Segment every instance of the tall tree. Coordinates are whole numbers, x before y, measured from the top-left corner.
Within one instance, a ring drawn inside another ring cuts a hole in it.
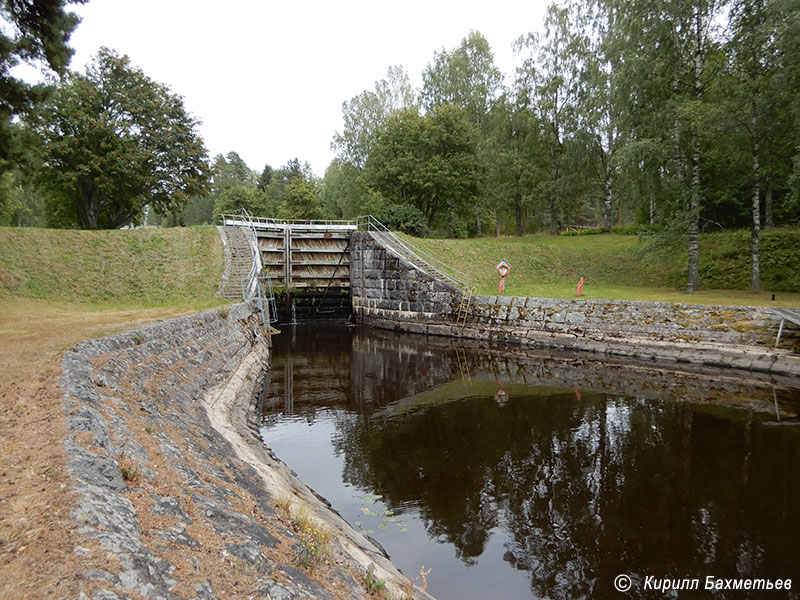
[[[42,227],[46,226],[45,211],[45,201],[41,194],[27,179],[18,168],[0,173],[0,225],[35,227]]]
[[[661,178],[670,177],[669,187],[681,201],[680,215],[687,238],[687,290],[691,291],[699,287],[699,224],[703,201],[703,174],[701,170],[704,145],[712,138],[711,130],[713,101],[708,94],[709,83],[714,80],[719,62],[716,58],[719,44],[715,29],[720,13],[721,2],[714,0],[677,0],[667,3],[650,0],[634,3],[617,0],[602,0],[600,4],[614,19],[615,26],[609,33],[615,41],[614,50],[622,59],[614,71],[620,70],[620,76],[616,78],[631,108],[621,112],[630,147],[625,154],[627,158],[648,158],[639,164],[655,164]],[[671,145],[672,161],[657,160],[665,157]],[[640,155],[643,149],[650,157]]]
[[[190,197],[207,193],[209,174],[206,149],[196,130],[198,122],[185,111],[181,97],[174,94],[165,86],[150,79],[139,69],[132,66],[128,60],[103,47],[85,75],[73,73],[45,106],[35,124],[43,140],[44,160],[41,181],[53,194],[50,215],[55,224],[76,226],[89,229],[122,227],[140,217],[146,205],[163,214],[171,212],[184,205]]]
[[[327,168],[323,180],[320,194],[324,212],[331,218],[350,219],[359,216],[364,208],[364,202],[367,195],[358,167],[350,163],[342,162],[338,159],[334,159]]]
[[[407,74],[401,66],[391,66],[387,71],[386,78],[376,82],[373,90],[366,90],[349,101],[343,103],[342,110],[344,124],[343,133],[336,132],[331,145],[341,162],[351,164],[359,168],[364,167],[379,131],[396,111],[410,108],[415,105],[414,92]]]
[[[680,188],[684,185],[682,148],[679,143],[681,127],[680,115],[676,107],[676,75],[679,71],[670,21],[664,17],[664,3],[657,0],[644,0],[634,3],[618,0],[597,0],[597,32],[592,40],[598,40],[602,58],[600,83],[607,84],[604,102],[596,104],[600,108],[608,106],[614,118],[600,120],[617,130],[613,138],[618,142],[606,144],[613,150],[612,165],[616,164],[615,175],[624,174],[625,186],[618,182],[617,194],[633,200],[641,196],[647,197],[642,211],[650,222],[667,221],[678,208],[683,213],[683,206],[676,207]]]
[[[488,117],[492,104],[499,94],[503,79],[502,73],[494,64],[494,58],[489,43],[480,32],[472,30],[461,42],[459,46],[449,52],[444,49],[434,55],[433,64],[429,63],[423,72],[423,85],[420,95],[422,105],[425,110],[431,112],[441,105],[449,104],[461,109],[480,134],[479,147],[484,161],[488,160],[485,141],[488,134]],[[485,203],[486,194],[484,189],[479,195],[474,207],[477,235],[482,236],[482,224],[481,215],[486,210]]]
[[[505,207],[510,208],[515,218],[515,234],[520,237],[524,232],[524,216],[542,181],[548,178],[546,155],[541,150],[543,146],[543,132],[537,117],[529,108],[527,95],[518,91],[504,94],[495,102],[489,117],[489,136],[486,143],[489,169],[487,195],[495,213],[496,231],[499,236],[499,222],[498,213]]]
[[[258,178],[257,186],[260,191],[267,193],[269,186],[272,181],[273,177],[273,171],[272,167],[268,164],[266,164],[263,169]]]
[[[241,214],[242,209],[246,210],[250,215],[259,216],[263,216],[268,213],[265,201],[266,199],[265,195],[253,186],[249,186],[238,183],[233,183],[224,188],[215,199],[213,221],[219,223],[223,214]]]
[[[739,121],[747,132],[750,139],[752,162],[752,178],[751,277],[751,291],[760,291],[760,256],[759,247],[761,223],[760,218],[761,175],[760,152],[762,135],[760,122],[763,118],[763,104],[762,89],[765,84],[765,64],[767,51],[768,35],[765,25],[765,3],[761,0],[740,0],[733,4],[731,14],[732,33],[730,47],[733,58],[733,67],[737,85],[732,87],[741,92]],[[744,90],[739,86],[745,86],[749,89]]]
[[[247,188],[256,187],[258,182],[257,174],[250,169],[242,158],[234,150],[225,155],[219,154],[214,159],[212,174],[212,194],[218,195],[228,187],[232,185],[240,185]]]
[[[627,98],[621,97],[618,66],[621,58],[616,51],[614,39],[610,32],[616,26],[617,12],[612,6],[594,6],[590,4],[583,12],[579,24],[586,28],[586,42],[589,48],[585,56],[586,64],[583,70],[583,82],[581,86],[580,110],[589,150],[592,157],[591,163],[603,198],[603,228],[608,232],[611,228],[617,179],[624,142],[622,115]]]
[[[211,170],[210,194],[191,197],[187,204],[163,216],[161,226],[186,226],[217,223],[221,214],[235,213],[245,208],[253,214],[265,214],[265,194],[259,186],[255,196],[249,191],[256,189],[256,174],[234,150],[225,155],[219,154],[215,156]],[[223,197],[225,192],[232,187],[238,188],[236,193]],[[157,215],[153,222],[157,222]],[[241,190],[247,190],[246,194]]]
[[[547,193],[551,235],[557,233],[561,226],[561,211],[563,199],[563,162],[566,138],[576,129],[576,104],[579,96],[582,72],[588,43],[582,33],[572,27],[572,13],[569,7],[550,4],[547,9],[544,25],[544,34],[532,33],[520,38],[515,45],[518,52],[528,52],[517,72],[518,86],[529,95],[534,110],[547,127],[546,143],[550,154],[550,181]]]
[[[315,181],[302,178],[294,178],[286,185],[284,201],[279,208],[279,217],[286,219],[319,219],[324,216],[319,195],[319,191]]]
[[[65,8],[70,4],[82,4],[87,0],[0,0],[0,168],[20,150],[15,143],[15,129],[12,123],[12,117],[29,114],[35,105],[42,101],[48,86],[31,84],[11,74],[12,69],[22,63],[37,64],[59,75],[64,75],[74,50],[68,46],[70,36],[79,21],[79,17]]]
[[[775,26],[776,45],[780,50],[778,67],[774,79],[774,85],[783,92],[783,98],[786,103],[775,122],[774,151],[770,152],[769,158],[791,156],[791,169],[785,179],[786,200],[782,209],[783,217],[793,223],[800,223],[800,144],[796,144],[800,136],[800,106],[796,99],[800,94],[800,4],[795,0],[773,0],[770,4],[771,19]],[[776,165],[771,159],[768,175],[778,175],[782,165]],[[765,204],[769,207],[769,195],[773,188],[769,184]],[[765,210],[767,223],[770,224],[771,210]]]
[[[477,195],[479,181],[482,175],[478,156],[477,133],[462,111],[450,105],[441,105],[433,112],[422,116],[415,110],[402,111],[391,118],[381,132],[368,160],[366,174],[371,187],[382,194],[384,198],[395,204],[408,204],[414,206],[424,214],[429,226],[433,226],[442,215],[447,215],[448,220],[465,211]]]
[[[691,91],[680,109],[687,115],[690,137],[690,148],[691,180],[686,212],[688,224],[688,258],[687,291],[691,293],[699,287],[699,223],[702,204],[702,183],[701,174],[702,144],[707,134],[709,103],[705,93],[709,82],[716,74],[709,68],[709,57],[717,43],[714,37],[715,24],[721,4],[719,0],[690,0],[685,3],[676,3],[674,8],[679,9],[671,17],[673,21],[673,29],[677,47],[683,50],[683,56],[687,57],[690,68],[690,81]]]
[[[313,178],[309,164],[302,165],[297,157],[288,161],[286,165],[272,171],[271,181],[267,187],[266,204],[269,214],[276,214],[284,203],[286,199],[286,189],[289,183],[297,179],[310,182]]]
[[[421,92],[422,106],[427,111],[433,111],[439,105],[450,104],[464,110],[468,120],[482,132],[486,131],[486,120],[492,104],[500,89],[503,80],[502,73],[494,64],[493,54],[486,38],[479,32],[473,30],[465,37],[457,48],[450,52],[443,50],[435,54],[433,64],[429,63],[423,73],[423,86]]]
[[[727,49],[730,60],[728,94],[728,99],[739,126],[745,131],[749,140],[751,160],[751,291],[760,291],[760,244],[762,187],[766,187],[767,181],[763,175],[769,169],[764,158],[764,152],[773,146],[773,131],[770,125],[780,118],[778,113],[782,107],[784,94],[780,92],[774,81],[779,60],[780,49],[776,46],[776,27],[772,19],[774,14],[769,8],[770,0],[735,0],[730,8],[730,22],[731,34]]]

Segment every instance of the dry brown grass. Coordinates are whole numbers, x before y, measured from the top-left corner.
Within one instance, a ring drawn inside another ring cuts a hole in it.
[[[94,547],[87,557],[73,552],[76,545],[92,548],[92,544],[77,538],[69,514],[76,500],[70,490],[63,444],[66,428],[58,379],[61,373],[60,357],[64,350],[88,338],[98,337],[138,325],[197,311],[196,305],[157,309],[106,309],[28,299],[0,300],[0,491],[0,597],[7,600],[38,598],[76,598],[80,589],[91,592],[92,584],[82,580],[79,574],[90,569],[113,569],[114,558]]]
[[[107,335],[149,323],[198,311],[198,305],[142,309],[104,308],[17,298],[0,301],[0,476],[0,599],[27,600],[34,598],[76,598],[81,591],[88,593],[108,587],[81,576],[89,571],[119,572],[118,559],[101,548],[97,543],[77,535],[75,522],[69,516],[78,498],[70,491],[63,440],[67,433],[59,384],[61,354],[85,339]],[[185,598],[194,596],[193,584],[213,580],[215,592],[226,598],[245,598],[253,590],[245,583],[254,581],[257,575],[247,564],[234,557],[221,558],[225,549],[224,540],[203,522],[198,508],[187,496],[183,502],[194,523],[186,531],[204,545],[190,555],[176,546],[161,555],[177,567],[180,583],[173,592]],[[134,418],[129,425],[154,460],[147,466],[160,474],[156,481],[132,480],[129,496],[140,516],[144,545],[160,548],[165,542],[150,532],[156,529],[167,529],[175,525],[175,518],[153,515],[148,508],[154,492],[182,498],[186,485],[169,466],[144,418]],[[233,509],[254,518],[276,534],[294,528],[293,518],[281,512],[267,523],[249,494],[239,488]],[[284,538],[279,546],[268,551],[267,557],[277,563],[293,564],[296,552],[291,542]],[[328,582],[328,590],[338,599],[348,598],[348,591]],[[164,425],[169,431],[159,429],[177,441],[182,437],[169,425]],[[88,549],[86,555],[73,552],[76,545]]]

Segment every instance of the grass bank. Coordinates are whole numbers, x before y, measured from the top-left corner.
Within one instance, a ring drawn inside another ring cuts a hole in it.
[[[583,295],[588,298],[750,305],[800,306],[800,229],[778,229],[762,233],[762,293],[749,293],[750,274],[749,233],[738,231],[701,235],[701,275],[702,289],[689,296],[685,291],[686,253],[684,240],[616,234],[573,236],[534,235],[519,237],[456,239],[428,239],[408,238],[414,245],[469,275],[475,292],[496,295],[499,279],[494,266],[503,258],[513,266],[506,283],[505,295],[553,297],[575,297],[578,278],[584,277]]]
[[[0,500],[4,513],[0,527],[0,588],[6,592],[3,598],[77,597],[82,590],[90,594],[99,585],[86,580],[82,573],[109,569],[105,553],[75,554],[71,549],[86,542],[75,535],[75,524],[69,516],[75,508],[75,498],[64,489],[69,476],[61,442],[67,432],[62,407],[63,391],[58,387],[61,354],[79,342],[219,305],[224,302],[214,297],[224,265],[222,245],[215,227],[178,229],[95,232],[0,228],[0,450],[8,476],[0,477]]]
[[[125,329],[211,308],[228,303],[214,296],[224,267],[224,253],[217,229],[209,226],[155,230],[78,231],[28,228],[0,228],[0,379],[13,377],[18,368],[28,363],[50,360],[66,349],[85,339],[105,336]]]
[[[147,230],[82,231],[26,228],[0,228],[0,298],[16,297],[93,305],[138,306],[170,306],[187,304],[203,308],[221,303],[214,298],[224,266],[224,255],[218,231],[212,226]]]

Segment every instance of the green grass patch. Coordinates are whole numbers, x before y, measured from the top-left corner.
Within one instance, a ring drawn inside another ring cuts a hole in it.
[[[449,240],[411,239],[412,243],[470,276],[474,288],[481,293],[496,293],[499,278],[494,267],[504,258],[513,266],[506,283],[507,294],[514,294],[523,289],[529,289],[533,286],[552,289],[569,285],[574,288],[580,277],[598,284],[613,284],[625,287],[665,287],[668,281],[662,274],[649,268],[647,264],[635,257],[640,244],[636,236],[605,234],[604,235],[566,236],[533,235],[524,237],[480,238]]]
[[[719,304],[800,306],[800,234],[799,228],[764,231],[761,236],[762,294],[750,294],[750,232],[734,231],[701,235],[701,290],[689,295],[683,291],[686,277],[687,254],[684,237],[666,239],[653,235],[635,236],[627,232],[574,236],[535,235],[515,237],[458,239],[429,239],[407,238],[416,246],[468,275],[474,290],[482,294],[497,294],[499,278],[494,267],[504,258],[512,265],[512,271],[506,280],[505,295],[549,297],[575,297],[578,280],[584,278],[583,296],[587,298]],[[772,293],[776,293],[776,301],[772,302]]]
[[[212,226],[139,230],[86,231],[25,228],[0,228],[0,297],[21,297],[114,306],[168,306],[178,304],[198,304],[207,307],[224,303],[214,298],[224,266],[224,254],[218,231]]]

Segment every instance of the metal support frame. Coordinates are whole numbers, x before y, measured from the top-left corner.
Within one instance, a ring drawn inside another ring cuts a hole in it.
[[[251,283],[257,279],[262,267],[256,232],[260,229],[284,229],[284,270],[288,304],[291,295],[292,273],[292,230],[337,229],[352,231],[362,230],[370,232],[383,243],[386,248],[398,256],[406,260],[422,271],[454,288],[461,293],[461,304],[456,315],[456,323],[465,323],[471,300],[472,292],[468,275],[439,260],[391,231],[371,215],[362,216],[352,220],[288,220],[254,217],[243,209],[240,215],[222,215],[222,221],[224,225],[245,227],[255,243],[254,250],[254,270],[248,279]],[[361,277],[363,286],[363,248],[362,246]]]
[[[318,299],[316,303],[316,313],[323,313],[334,312],[332,311],[321,311],[320,309],[322,302],[325,298],[341,265],[345,255],[349,253],[351,245],[351,238],[348,238],[348,240],[344,250],[333,272],[328,281],[328,283],[322,295]]]
[[[783,329],[785,321],[786,320],[782,318],[780,322],[774,348],[777,349],[777,348],[779,344]]]
[[[246,277],[241,280],[243,300],[248,301],[257,309],[262,328],[271,334],[278,332],[271,324],[278,321],[278,316],[275,298],[270,277],[263,276],[259,276],[252,281]],[[250,285],[255,282],[254,288]]]
[[[784,327],[787,320],[797,325],[800,325],[800,310],[794,309],[772,309],[772,312],[776,314],[781,319],[779,325],[778,331],[775,342],[774,349],[778,348]]]

